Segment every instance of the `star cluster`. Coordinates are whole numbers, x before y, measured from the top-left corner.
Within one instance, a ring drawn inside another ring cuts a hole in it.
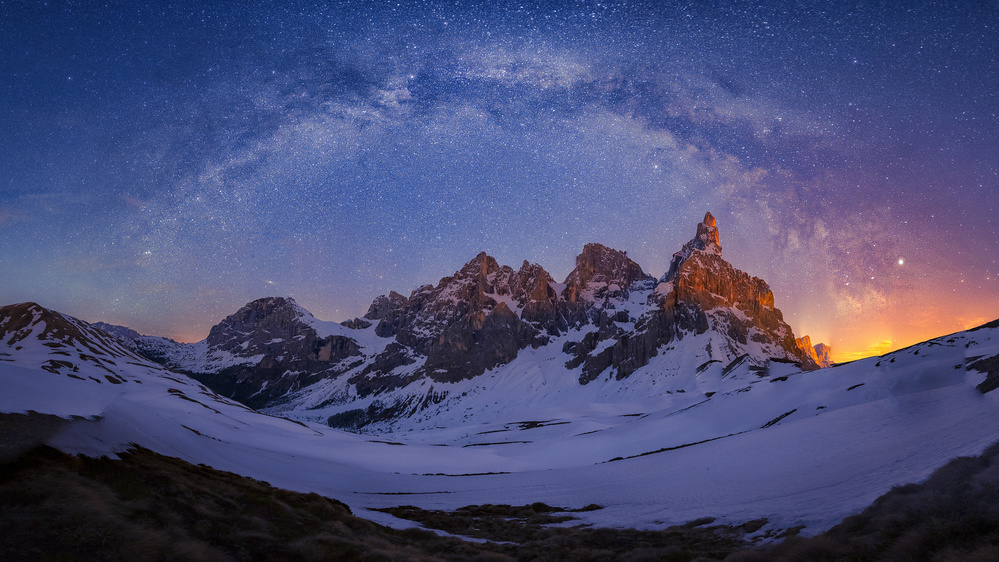
[[[674,3],[576,0],[535,4],[499,2],[293,2],[222,6],[199,3],[0,3],[0,132],[0,303],[32,300],[85,319],[122,323],[146,333],[191,340],[203,339],[210,326],[252,298],[289,294],[322,319],[341,320],[361,315],[377,294],[410,290],[448,275],[482,250],[515,267],[527,259],[564,278],[586,241],[622,249],[653,275],[660,275],[706,210],[718,217],[725,257],[735,266],[767,280],[795,333],[831,344],[839,361],[881,352],[999,317],[999,253],[996,214],[999,197],[999,31],[999,7],[936,4],[831,6],[826,3]]]

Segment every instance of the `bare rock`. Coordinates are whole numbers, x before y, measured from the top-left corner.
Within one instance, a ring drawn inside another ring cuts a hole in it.
[[[626,252],[612,249],[597,243],[587,243],[576,259],[576,267],[565,280],[565,287],[561,295],[562,300],[569,303],[584,301],[592,301],[598,298],[626,295],[635,282],[650,279],[640,266],[628,257]]]
[[[825,368],[831,367],[834,363],[831,357],[831,346],[823,343],[816,344],[813,348],[817,358],[816,362],[820,367]]]

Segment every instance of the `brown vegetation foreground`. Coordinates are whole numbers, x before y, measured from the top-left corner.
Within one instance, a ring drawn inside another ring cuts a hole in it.
[[[548,528],[543,525],[572,517],[549,515],[554,509],[539,503],[532,506],[471,506],[453,513],[423,512],[433,516],[429,522],[497,540],[518,539],[521,543],[474,543],[417,529],[393,530],[351,515],[347,505],[318,495],[290,492],[250,478],[191,464],[137,447],[118,460],[74,457],[43,445],[0,467],[0,560],[125,560],[456,560],[563,559],[567,560],[650,559],[691,560],[707,554],[716,560],[744,546],[741,537],[747,528],[701,527],[710,520],[656,532],[645,531],[577,528]],[[472,512],[477,523],[494,530],[495,534],[475,532],[462,526]],[[400,516],[416,508],[400,508]]]
[[[747,549],[746,534],[756,533],[766,522],[761,520],[736,527],[712,525],[710,518],[659,531],[573,527],[573,513],[539,503],[527,506],[473,505],[451,512],[429,511],[406,506],[384,510],[430,527],[496,542],[476,543],[417,529],[396,531],[353,516],[344,504],[318,495],[289,492],[252,479],[191,464],[137,447],[117,460],[75,457],[41,446],[0,465],[0,560],[158,560],[188,559],[199,560],[549,560],[999,560],[999,444],[980,457],[957,459],[935,473],[925,484],[897,487],[869,508],[816,538],[793,537],[763,550]]]
[[[735,554],[727,560],[740,562],[782,560],[879,560],[982,562],[999,560],[999,442],[989,447],[981,456],[956,458],[938,470],[924,483],[898,486],[879,498],[860,514],[849,517],[825,533],[808,539],[792,537],[768,550]]]

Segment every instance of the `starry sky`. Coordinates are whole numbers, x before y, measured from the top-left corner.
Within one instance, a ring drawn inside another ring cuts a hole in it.
[[[517,269],[524,259],[541,264],[561,281],[587,241],[624,250],[647,271],[659,277],[707,210],[717,216],[724,256],[736,267],[767,280],[794,333],[831,344],[837,361],[881,353],[999,317],[999,2],[773,2],[645,2],[574,0],[558,2],[55,2],[0,1],[0,305],[30,300],[89,321],[103,320],[183,341],[202,340],[211,326],[253,298],[290,295],[321,319],[338,321],[362,315],[373,298],[394,289],[402,294],[451,274],[482,250]]]

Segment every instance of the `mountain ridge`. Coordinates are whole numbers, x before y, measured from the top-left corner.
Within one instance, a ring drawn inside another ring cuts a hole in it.
[[[192,376],[222,394],[256,408],[274,408],[290,402],[320,404],[332,414],[364,410],[366,423],[406,418],[446,401],[454,385],[499,372],[529,351],[540,353],[583,387],[603,377],[622,382],[665,354],[679,363],[731,365],[735,359],[762,370],[775,361],[784,361],[806,370],[819,368],[815,351],[801,347],[783,318],[767,282],[736,269],[722,258],[717,220],[707,212],[690,241],[674,254],[667,273],[657,281],[623,252],[595,243],[586,244],[563,283],[557,283],[541,265],[525,261],[517,271],[482,252],[435,285],[422,285],[406,296],[394,291],[374,299],[364,316],[337,324],[320,321],[289,297],[269,297],[250,302],[214,326],[205,341],[188,344],[131,337],[132,346],[149,357]],[[680,367],[659,366],[653,377],[665,376],[663,369],[679,373]],[[119,329],[125,340],[131,334]],[[313,388],[315,398],[305,399]]]

